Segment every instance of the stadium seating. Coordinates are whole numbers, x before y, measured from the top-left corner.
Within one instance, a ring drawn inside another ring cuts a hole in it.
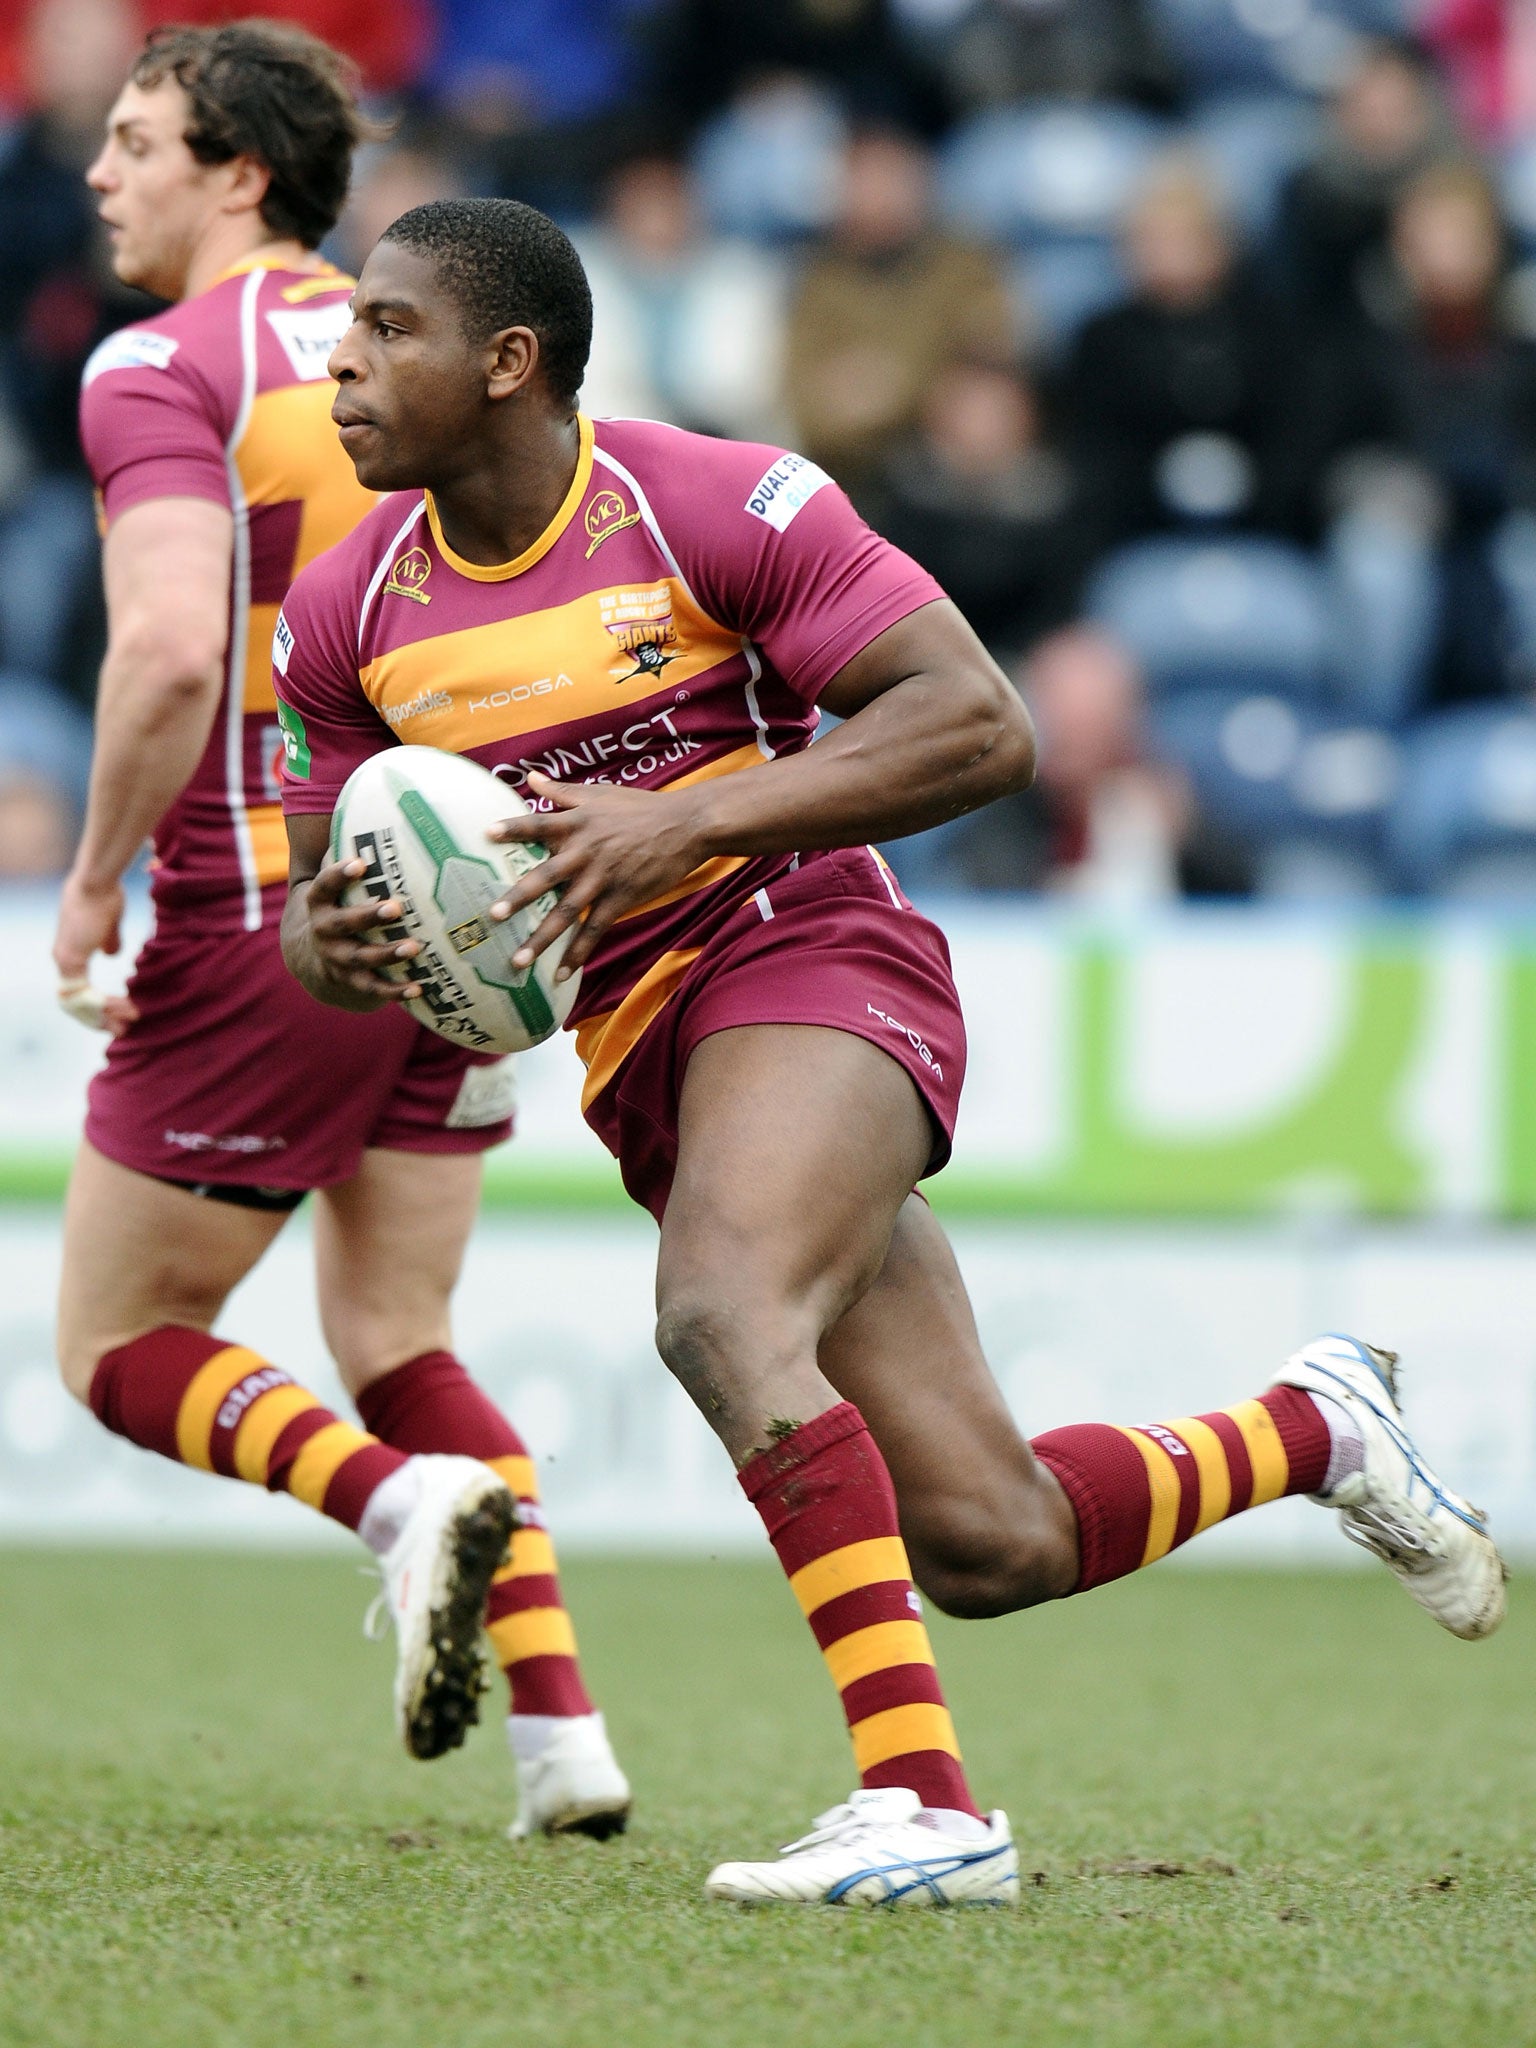
[[[1395,879],[1408,893],[1496,901],[1521,899],[1528,904],[1536,884],[1536,714],[1514,705],[1480,705],[1448,710],[1418,722],[1405,741],[1401,790],[1388,822],[1388,843]]]
[[[732,102],[705,124],[695,145],[692,161],[695,182],[709,225],[718,232],[769,242],[784,242],[813,234],[828,223],[835,207],[846,123],[832,95],[808,80],[786,80]]]
[[[1244,232],[1262,244],[1274,231],[1283,185],[1315,147],[1321,122],[1313,102],[1288,93],[1220,93],[1193,108],[1188,127],[1189,140],[1210,166],[1235,221]]]
[[[1112,555],[1091,579],[1086,606],[1089,615],[1116,635],[1137,658],[1154,699],[1194,690],[1269,693],[1289,701],[1323,700],[1333,688],[1336,668],[1336,624],[1331,591],[1322,570],[1301,550],[1278,540],[1247,538],[1200,540],[1173,538],[1136,542]]]
[[[1017,245],[1034,247],[1110,240],[1146,166],[1169,135],[1163,124],[1120,106],[1038,101],[1030,105],[985,112],[960,125],[941,152],[939,177],[942,203],[950,217],[973,233]]]
[[[1153,750],[1188,773],[1203,812],[1214,824],[1248,842],[1255,855],[1259,885],[1265,894],[1284,896],[1355,896],[1378,893],[1384,879],[1383,827],[1398,786],[1401,764],[1397,741],[1376,727],[1345,724],[1322,707],[1277,695],[1203,689],[1155,706],[1149,724]]]

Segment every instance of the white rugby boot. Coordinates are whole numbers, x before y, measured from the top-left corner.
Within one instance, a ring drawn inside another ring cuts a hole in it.
[[[925,1821],[918,1795],[909,1789],[856,1789],[846,1802],[818,1816],[810,1833],[785,1847],[777,1861],[718,1865],[705,1883],[707,1897],[743,1903],[791,1902],[931,1907],[967,1904],[1017,1905],[1019,1894],[1017,1854],[1005,1812],[993,1811],[983,1833],[959,1837]]]
[[[1397,1401],[1396,1354],[1332,1332],[1313,1340],[1290,1357],[1274,1384],[1299,1388],[1333,1401],[1348,1413],[1363,1439],[1363,1465],[1315,1500],[1339,1511],[1345,1535],[1380,1558],[1418,1604],[1458,1638],[1475,1639],[1490,1635],[1504,1618],[1507,1571],[1480,1510],[1444,1486],[1422,1456],[1406,1428]]]
[[[501,1479],[482,1461],[462,1456],[422,1454],[412,1460],[420,1490],[396,1539],[382,1555],[383,1595],[398,1638],[394,1701],[397,1724],[408,1752],[426,1761],[462,1744],[468,1728],[478,1720],[478,1699],[487,1684],[480,1644],[486,1600],[492,1578],[504,1558],[517,1513],[514,1496]]]
[[[602,1841],[625,1830],[631,1804],[631,1788],[612,1751],[601,1712],[572,1717],[508,1716],[507,1733],[517,1771],[520,1796],[517,1816],[506,1832],[514,1842],[541,1832],[549,1836],[578,1832]]]

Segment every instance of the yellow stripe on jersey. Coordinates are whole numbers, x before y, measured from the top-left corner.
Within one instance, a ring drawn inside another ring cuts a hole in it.
[[[280,805],[253,806],[246,814],[256,878],[261,887],[284,882],[289,872],[289,849],[283,813]]]
[[[677,689],[741,654],[741,638],[707,618],[675,579],[663,577],[647,583],[584,593],[561,605],[411,642],[377,656],[359,671],[363,691],[385,719],[422,699],[432,707],[389,721],[402,739],[459,753],[553,727],[608,716],[611,730],[550,758],[556,773],[578,778],[663,753],[677,741],[668,720]],[[645,667],[636,652],[643,645],[657,648],[663,665]],[[411,607],[430,595],[430,577],[416,588]],[[400,603],[384,589],[377,604]],[[659,708],[650,719],[642,715],[649,700]]]
[[[670,999],[702,948],[666,951],[640,977],[615,1009],[584,1021],[576,1031],[576,1051],[588,1068],[580,1105],[584,1112],[609,1084],[627,1056]]]
[[[358,484],[351,462],[338,444],[330,412],[333,388],[328,379],[290,383],[261,393],[253,401],[246,428],[234,455],[246,501],[251,507],[303,502],[293,573],[347,536],[379,499]]]

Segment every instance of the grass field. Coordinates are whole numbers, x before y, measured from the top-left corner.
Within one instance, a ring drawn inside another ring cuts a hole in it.
[[[1486,1646],[1452,1643],[1380,1577],[1171,1572],[1004,1624],[936,1626],[939,1652],[979,1793],[1010,1808],[1027,1877],[1022,1911],[942,1915],[754,1911],[705,1905],[699,1881],[715,1858],[768,1851],[844,1791],[851,1774],[832,1695],[780,1580],[768,1565],[579,1561],[566,1574],[590,1669],[638,1793],[637,1823],[624,1843],[508,1845],[509,1768],[494,1726],[457,1756],[425,1769],[396,1754],[388,1720],[389,1653],[358,1634],[366,1587],[344,1561],[0,1553],[0,2041],[8,2048],[290,2048],[705,2048],[1068,2042],[1089,2048],[1213,2048],[1536,2043],[1536,1636],[1519,1601],[1503,1636]]]

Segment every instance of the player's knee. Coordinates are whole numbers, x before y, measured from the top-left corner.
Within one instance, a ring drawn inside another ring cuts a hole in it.
[[[999,1617],[1056,1598],[1070,1590],[1074,1564],[1047,1522],[1020,1519],[1009,1529],[962,1514],[939,1520],[909,1535],[908,1544],[915,1584],[943,1613],[959,1618],[982,1619]]]
[[[740,1316],[718,1302],[686,1293],[664,1299],[659,1308],[655,1339],[657,1349],[665,1364],[699,1406],[707,1409],[710,1389],[728,1369]]]
[[[88,1330],[72,1328],[62,1321],[56,1335],[56,1359],[62,1381],[67,1391],[84,1405],[90,1405],[91,1388],[99,1365],[110,1345]]]

